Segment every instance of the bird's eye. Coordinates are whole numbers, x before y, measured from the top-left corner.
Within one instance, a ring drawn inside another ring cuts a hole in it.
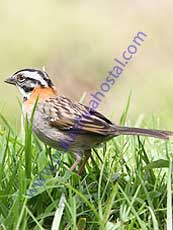
[[[17,80],[21,82],[25,80],[25,79],[20,73],[17,77]]]

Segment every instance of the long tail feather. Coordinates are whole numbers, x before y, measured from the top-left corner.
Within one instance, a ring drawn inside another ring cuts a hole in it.
[[[156,138],[168,140],[170,136],[173,136],[173,132],[169,131],[158,130],[148,129],[136,128],[126,127],[116,126],[116,129],[115,134],[118,135],[133,135],[148,136]]]

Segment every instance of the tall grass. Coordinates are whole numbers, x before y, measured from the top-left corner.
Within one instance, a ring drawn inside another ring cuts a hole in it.
[[[57,151],[51,150],[51,161],[48,156],[49,148],[45,148],[32,134],[30,126],[26,125],[25,129],[25,141],[22,140],[1,114],[2,126],[0,130],[0,229],[31,229],[35,230],[42,229],[60,229],[64,230],[73,229],[78,229],[82,230],[87,229],[104,229],[108,230],[123,229],[131,230],[138,229],[172,229],[172,183],[171,179],[172,169],[172,152],[173,148],[172,143],[150,138],[122,136],[113,139],[107,143],[92,151],[92,156],[87,165],[81,177],[74,173],[69,172],[68,168],[72,164],[73,160],[70,154],[65,154],[57,159]],[[121,123],[125,125],[128,108],[126,108],[121,118]],[[154,120],[150,122],[145,121],[148,127],[156,127],[158,123]]]

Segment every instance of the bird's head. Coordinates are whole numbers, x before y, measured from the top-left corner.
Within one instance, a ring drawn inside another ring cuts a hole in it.
[[[33,90],[39,87],[42,88],[54,88],[54,86],[47,73],[44,71],[39,70],[35,69],[23,69],[19,71],[18,71],[5,80],[5,82],[11,84],[16,85],[19,90],[25,99],[28,99],[30,95],[31,95]]]

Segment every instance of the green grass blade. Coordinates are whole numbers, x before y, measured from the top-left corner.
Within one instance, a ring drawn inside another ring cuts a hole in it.
[[[65,200],[66,202],[65,196],[66,195],[62,194],[60,199],[58,207],[55,213],[55,215],[53,221],[51,230],[55,230],[59,229],[61,220],[63,213],[65,205]]]
[[[172,185],[171,181],[172,167],[172,159],[170,159],[170,163],[168,173],[167,191],[167,230],[172,230],[173,228],[173,219],[172,214],[173,216],[172,209],[172,191],[171,187]]]
[[[37,225],[39,228],[39,230],[45,230],[40,224],[37,220],[32,213],[28,208],[26,205],[25,208],[27,212],[31,217]],[[58,229],[58,228],[57,227],[57,229]]]
[[[31,159],[32,157],[32,128],[33,124],[34,114],[35,113],[38,101],[38,98],[37,98],[34,105],[31,116],[30,120],[29,122],[28,115],[29,114],[26,114],[25,123],[25,166],[26,178],[31,179],[32,163]]]
[[[130,105],[131,97],[132,93],[130,92],[127,103],[125,109],[122,114],[122,115],[120,119],[120,123],[121,125],[125,125],[125,124],[127,117],[128,112]]]
[[[116,182],[113,186],[113,188],[111,194],[110,194],[108,199],[106,203],[106,206],[103,217],[103,226],[105,226],[109,218],[112,206],[114,202],[115,197],[117,193],[117,184]]]
[[[143,221],[142,221],[140,217],[136,211],[129,198],[125,192],[124,191],[118,183],[118,187],[122,193],[128,204],[131,209],[132,212],[136,218],[141,228],[141,229],[146,230],[147,230],[147,228]]]
[[[61,184],[62,184],[66,187],[74,192],[88,205],[95,215],[97,221],[100,220],[99,216],[97,212],[97,211],[94,206],[85,196],[72,186],[68,183],[64,182],[61,180],[57,178],[56,177],[56,181],[57,181]]]
[[[26,116],[25,135],[25,166],[26,178],[30,179],[31,177],[31,165],[32,149],[32,143],[31,130],[28,119]]]
[[[158,222],[156,218],[155,214],[152,208],[149,206],[148,208],[151,214],[153,222],[153,230],[159,230],[159,227]]]

